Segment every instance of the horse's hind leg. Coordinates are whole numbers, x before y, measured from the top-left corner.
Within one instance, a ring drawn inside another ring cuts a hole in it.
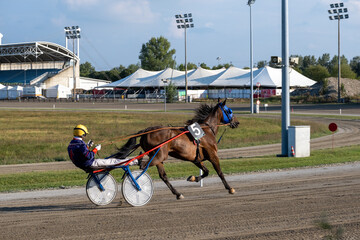
[[[235,193],[235,189],[230,187],[226,180],[225,179],[225,178],[220,167],[219,159],[217,156],[215,157],[211,160],[210,160],[212,164],[218,175],[222,181],[225,187],[229,192],[230,194],[234,194]]]
[[[201,162],[195,161],[197,162],[192,162],[203,171],[203,174],[200,176],[189,176],[187,180],[187,181],[194,182],[198,182],[202,179],[208,176],[209,172],[209,171],[203,164],[203,162]]]
[[[185,197],[175,189],[168,180],[164,167],[162,163],[159,163],[156,165],[158,170],[159,176],[164,182],[168,187],[175,196],[176,194],[176,198],[178,199],[181,199]]]

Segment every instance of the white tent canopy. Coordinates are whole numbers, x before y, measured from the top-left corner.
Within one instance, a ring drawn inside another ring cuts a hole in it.
[[[224,68],[216,70],[210,70],[199,67],[188,77],[188,86],[193,87],[206,87],[208,86],[220,76],[226,69]]]
[[[282,84],[282,69],[277,68],[273,68],[266,66],[266,67],[259,69],[254,72],[254,76],[253,83],[255,85],[260,82],[260,86],[264,87],[277,88],[281,88]],[[299,73],[295,70],[294,69],[290,69],[289,75],[290,83],[290,87],[307,87],[312,85],[316,83],[316,82]],[[250,87],[250,82],[249,85]]]
[[[225,69],[214,70],[210,70],[199,67],[197,69],[188,71],[187,79],[189,88],[190,87],[205,87],[209,86],[210,81],[211,82],[218,77],[218,75],[222,73]],[[183,71],[183,74],[179,76],[172,79],[172,83],[176,86],[180,87],[185,86],[185,74]]]
[[[196,70],[188,71],[188,87],[207,87],[211,86],[218,87],[250,87],[250,71],[244,69],[233,67],[226,69],[210,70],[199,67]],[[185,87],[185,72],[168,68],[162,71],[148,71],[140,68],[130,76],[112,83],[101,86],[101,88],[116,87],[136,87],[140,88],[147,87],[164,87],[163,79],[171,80],[173,84],[179,87]],[[281,88],[282,82],[282,69],[272,68],[267,66],[262,68],[258,69],[253,72],[253,84],[260,83],[261,87],[277,88]],[[307,87],[316,83],[316,82],[304,76],[292,68],[290,71],[290,87]]]
[[[149,71],[139,68],[137,71],[130,75],[124,78],[114,82],[101,86],[101,88],[116,87],[131,87],[135,85],[141,81],[141,79],[156,75],[158,73],[162,71]]]
[[[222,73],[216,80],[210,83],[210,86],[219,86],[217,87],[231,86],[242,87],[251,85],[248,83],[250,82],[248,72],[249,74],[249,70],[242,69],[234,67],[231,67],[222,72]]]
[[[317,82],[301,74],[295,70],[293,69],[291,69],[290,72],[290,86],[295,87],[306,87],[314,85]]]
[[[133,87],[160,87],[164,86],[164,82],[161,80],[167,80],[181,76],[184,76],[185,73],[184,72],[169,68],[166,69],[154,75],[140,79],[138,83],[133,85]]]

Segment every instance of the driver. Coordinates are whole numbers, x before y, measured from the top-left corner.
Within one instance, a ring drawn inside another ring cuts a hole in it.
[[[102,168],[119,164],[127,161],[130,159],[119,159],[115,158],[101,159],[95,159],[95,155],[101,148],[101,144],[96,145],[91,151],[90,149],[94,144],[91,139],[87,144],[83,141],[88,133],[89,134],[86,126],[79,124],[73,130],[73,134],[74,136],[68,147],[68,153],[70,158],[75,165],[80,168],[86,171],[88,168],[95,169]],[[136,159],[129,163],[129,165],[137,165],[141,163]]]

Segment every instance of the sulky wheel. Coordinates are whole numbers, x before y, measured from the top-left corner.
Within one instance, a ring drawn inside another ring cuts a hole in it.
[[[150,200],[153,194],[153,183],[151,177],[146,173],[144,173],[141,177],[136,180],[141,189],[140,191],[137,189],[130,176],[126,176],[122,184],[122,193],[124,198],[130,205],[135,206],[142,206],[148,203]],[[140,171],[136,171],[132,172],[132,174],[135,179],[143,172]]]
[[[111,174],[107,173],[97,173],[89,178],[86,185],[86,192],[88,197],[90,201],[96,205],[106,205],[112,202],[116,196],[118,190],[118,186],[116,181]],[[103,187],[102,191],[95,178],[95,177],[97,177]]]

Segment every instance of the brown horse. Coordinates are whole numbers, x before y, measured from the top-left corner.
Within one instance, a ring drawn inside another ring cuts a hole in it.
[[[198,140],[198,147],[191,134],[187,133],[166,144],[160,148],[157,155],[156,150],[149,153],[150,160],[156,154],[150,165],[151,166],[156,166],[160,177],[178,199],[184,198],[182,194],[175,189],[168,180],[163,163],[169,156],[179,159],[192,162],[204,172],[201,176],[191,176],[186,180],[193,182],[197,182],[209,175],[209,170],[204,166],[203,161],[207,160],[211,162],[218,175],[221,179],[225,187],[231,194],[235,193],[235,189],[231,188],[225,179],[220,167],[216,137],[220,123],[228,124],[232,128],[238,127],[239,123],[233,114],[231,109],[226,106],[226,100],[223,102],[219,101],[215,107],[204,104],[200,105],[195,111],[195,115],[193,119],[186,122],[187,127],[196,121],[204,131],[205,135]],[[169,139],[187,130],[186,128],[181,129],[175,128],[174,129],[164,128],[160,126],[154,126],[143,130],[137,133],[142,133],[151,132],[141,136],[140,141],[140,145],[144,151],[148,151]],[[130,139],[114,157],[122,157],[130,152],[136,145],[136,137]],[[142,170],[147,165],[148,161],[143,161],[141,165]]]

